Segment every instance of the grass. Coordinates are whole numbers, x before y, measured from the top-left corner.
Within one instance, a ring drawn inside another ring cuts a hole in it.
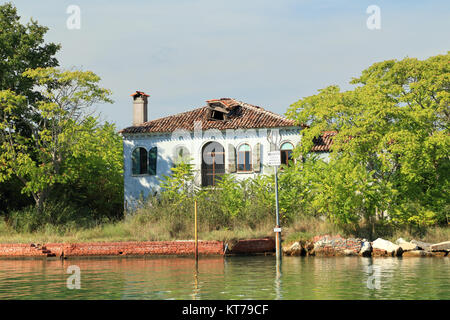
[[[50,225],[46,225],[34,232],[17,232],[0,219],[0,243],[40,243],[63,242],[67,243],[86,242],[121,241],[156,241],[193,239],[193,221],[183,221],[179,219],[161,219],[157,222],[147,215],[135,215],[114,223],[105,223],[89,228],[66,228]],[[329,234],[334,235],[340,234],[347,237],[365,237],[361,229],[353,232],[344,232],[329,222],[317,218],[303,217],[295,220],[288,226],[284,227],[282,232],[284,242],[288,244],[299,240],[308,240],[317,235]],[[274,222],[269,220],[252,227],[245,224],[236,224],[229,228],[224,228],[217,230],[209,230],[199,222],[199,240],[213,240],[232,241],[243,239],[261,238],[273,235]],[[433,243],[448,241],[450,237],[450,227],[431,227],[420,233],[402,230],[387,231],[383,229],[370,240],[380,237],[393,241],[401,237],[407,240],[415,239]]]
[[[91,228],[71,228],[67,229],[50,225],[46,225],[33,232],[18,232],[8,225],[2,220],[0,220],[0,243],[40,243],[63,242],[69,243],[80,242],[127,241],[154,241],[177,240],[194,239],[193,221],[188,223],[181,221],[163,220],[158,223],[144,217],[136,216],[114,223],[104,223]],[[272,227],[267,224],[252,228],[245,225],[239,227],[234,225],[233,229],[206,230],[199,225],[199,240],[219,240],[228,241],[241,239],[258,238],[270,236]]]

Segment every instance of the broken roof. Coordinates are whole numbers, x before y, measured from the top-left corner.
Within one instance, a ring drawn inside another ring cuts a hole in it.
[[[295,121],[264,109],[260,107],[229,98],[215,99],[207,100],[207,106],[198,108],[185,112],[153,120],[144,123],[139,125],[125,128],[118,132],[127,134],[150,133],[165,133],[172,132],[176,130],[184,130],[193,131],[195,122],[200,121],[202,125],[202,130],[213,129],[223,130],[230,129],[243,129],[289,127],[298,127]],[[322,135],[314,139],[314,145],[311,150],[313,152],[329,152],[332,144],[332,138],[338,133],[335,131],[325,131]],[[211,109],[224,109],[228,111],[228,115],[227,120],[216,120],[209,117]],[[136,91],[133,96],[137,94],[149,96],[142,92]],[[299,127],[307,127],[305,124]]]
[[[332,138],[337,134],[337,131],[324,131],[322,135],[318,137],[313,139],[314,146],[311,149],[312,152],[329,152],[332,144],[333,142]]]
[[[142,133],[163,133],[172,132],[176,130],[183,130],[194,131],[194,122],[201,121],[202,126],[202,130],[213,129],[225,130],[228,129],[243,129],[264,128],[287,127],[298,127],[295,121],[264,109],[260,107],[229,98],[224,98],[220,99],[215,99],[206,101],[208,105],[200,108],[185,112],[149,121],[136,126],[127,127],[118,132],[127,134]],[[217,120],[209,118],[210,110],[215,104],[229,111],[226,120]]]

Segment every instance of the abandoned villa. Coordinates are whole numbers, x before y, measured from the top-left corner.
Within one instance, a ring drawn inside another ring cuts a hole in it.
[[[170,175],[172,167],[181,161],[191,163],[195,176],[195,185],[200,186],[214,186],[220,176],[226,173],[234,174],[237,179],[243,179],[266,173],[273,173],[272,168],[268,166],[267,155],[269,151],[279,150],[282,164],[287,164],[292,157],[292,149],[302,140],[299,131],[303,128],[291,120],[257,106],[229,98],[207,100],[205,106],[181,113],[153,120],[148,120],[148,94],[137,91],[131,95],[133,100],[133,125],[120,131],[123,138],[124,170],[124,195],[125,207],[134,207],[136,201],[158,191],[160,179],[165,175]],[[315,142],[312,152],[318,152],[323,159],[328,157],[332,134],[325,134]],[[276,141],[269,142],[268,135],[276,136]]]

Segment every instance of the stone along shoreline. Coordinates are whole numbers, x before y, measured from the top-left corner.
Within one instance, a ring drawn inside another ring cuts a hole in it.
[[[168,255],[189,256],[195,253],[195,242],[191,240],[179,240],[177,241],[140,241],[71,243],[23,244],[5,243],[0,245],[0,258],[40,258],[55,257],[59,258],[78,257],[111,256],[131,256]],[[450,250],[450,241],[434,244],[413,240],[409,242],[400,238],[394,243],[380,238],[371,242],[365,239],[353,238],[344,238],[340,236],[321,235],[306,241],[299,241],[283,246],[283,254],[290,256],[352,256],[375,257],[448,257]],[[198,241],[198,254],[203,255],[223,255],[264,254],[273,254],[275,250],[275,238],[268,237],[261,239],[250,239],[231,242],[217,241]]]
[[[432,244],[414,240],[408,242],[401,238],[397,239],[395,244],[387,240],[379,238],[372,242],[365,239],[353,238],[344,238],[339,235],[335,236],[325,235],[317,236],[310,240],[295,242],[288,246],[283,246],[283,252],[285,255],[304,256],[349,256],[382,257],[445,257],[449,256],[450,246],[450,241]]]

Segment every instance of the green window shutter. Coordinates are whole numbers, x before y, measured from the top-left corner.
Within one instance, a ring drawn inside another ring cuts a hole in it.
[[[228,146],[228,163],[227,170],[228,168],[228,173],[232,173],[236,172],[236,150],[234,146],[230,144]]]
[[[253,171],[256,172],[260,172],[261,162],[260,154],[261,152],[261,144],[259,143],[257,143],[253,149],[252,159],[253,167]]]
[[[149,162],[148,171],[149,175],[156,175],[157,169],[157,147],[152,147],[154,148],[151,148],[148,154],[148,158]]]
[[[133,150],[132,155],[132,174],[135,175],[139,174],[140,172],[140,148],[137,148]]]

